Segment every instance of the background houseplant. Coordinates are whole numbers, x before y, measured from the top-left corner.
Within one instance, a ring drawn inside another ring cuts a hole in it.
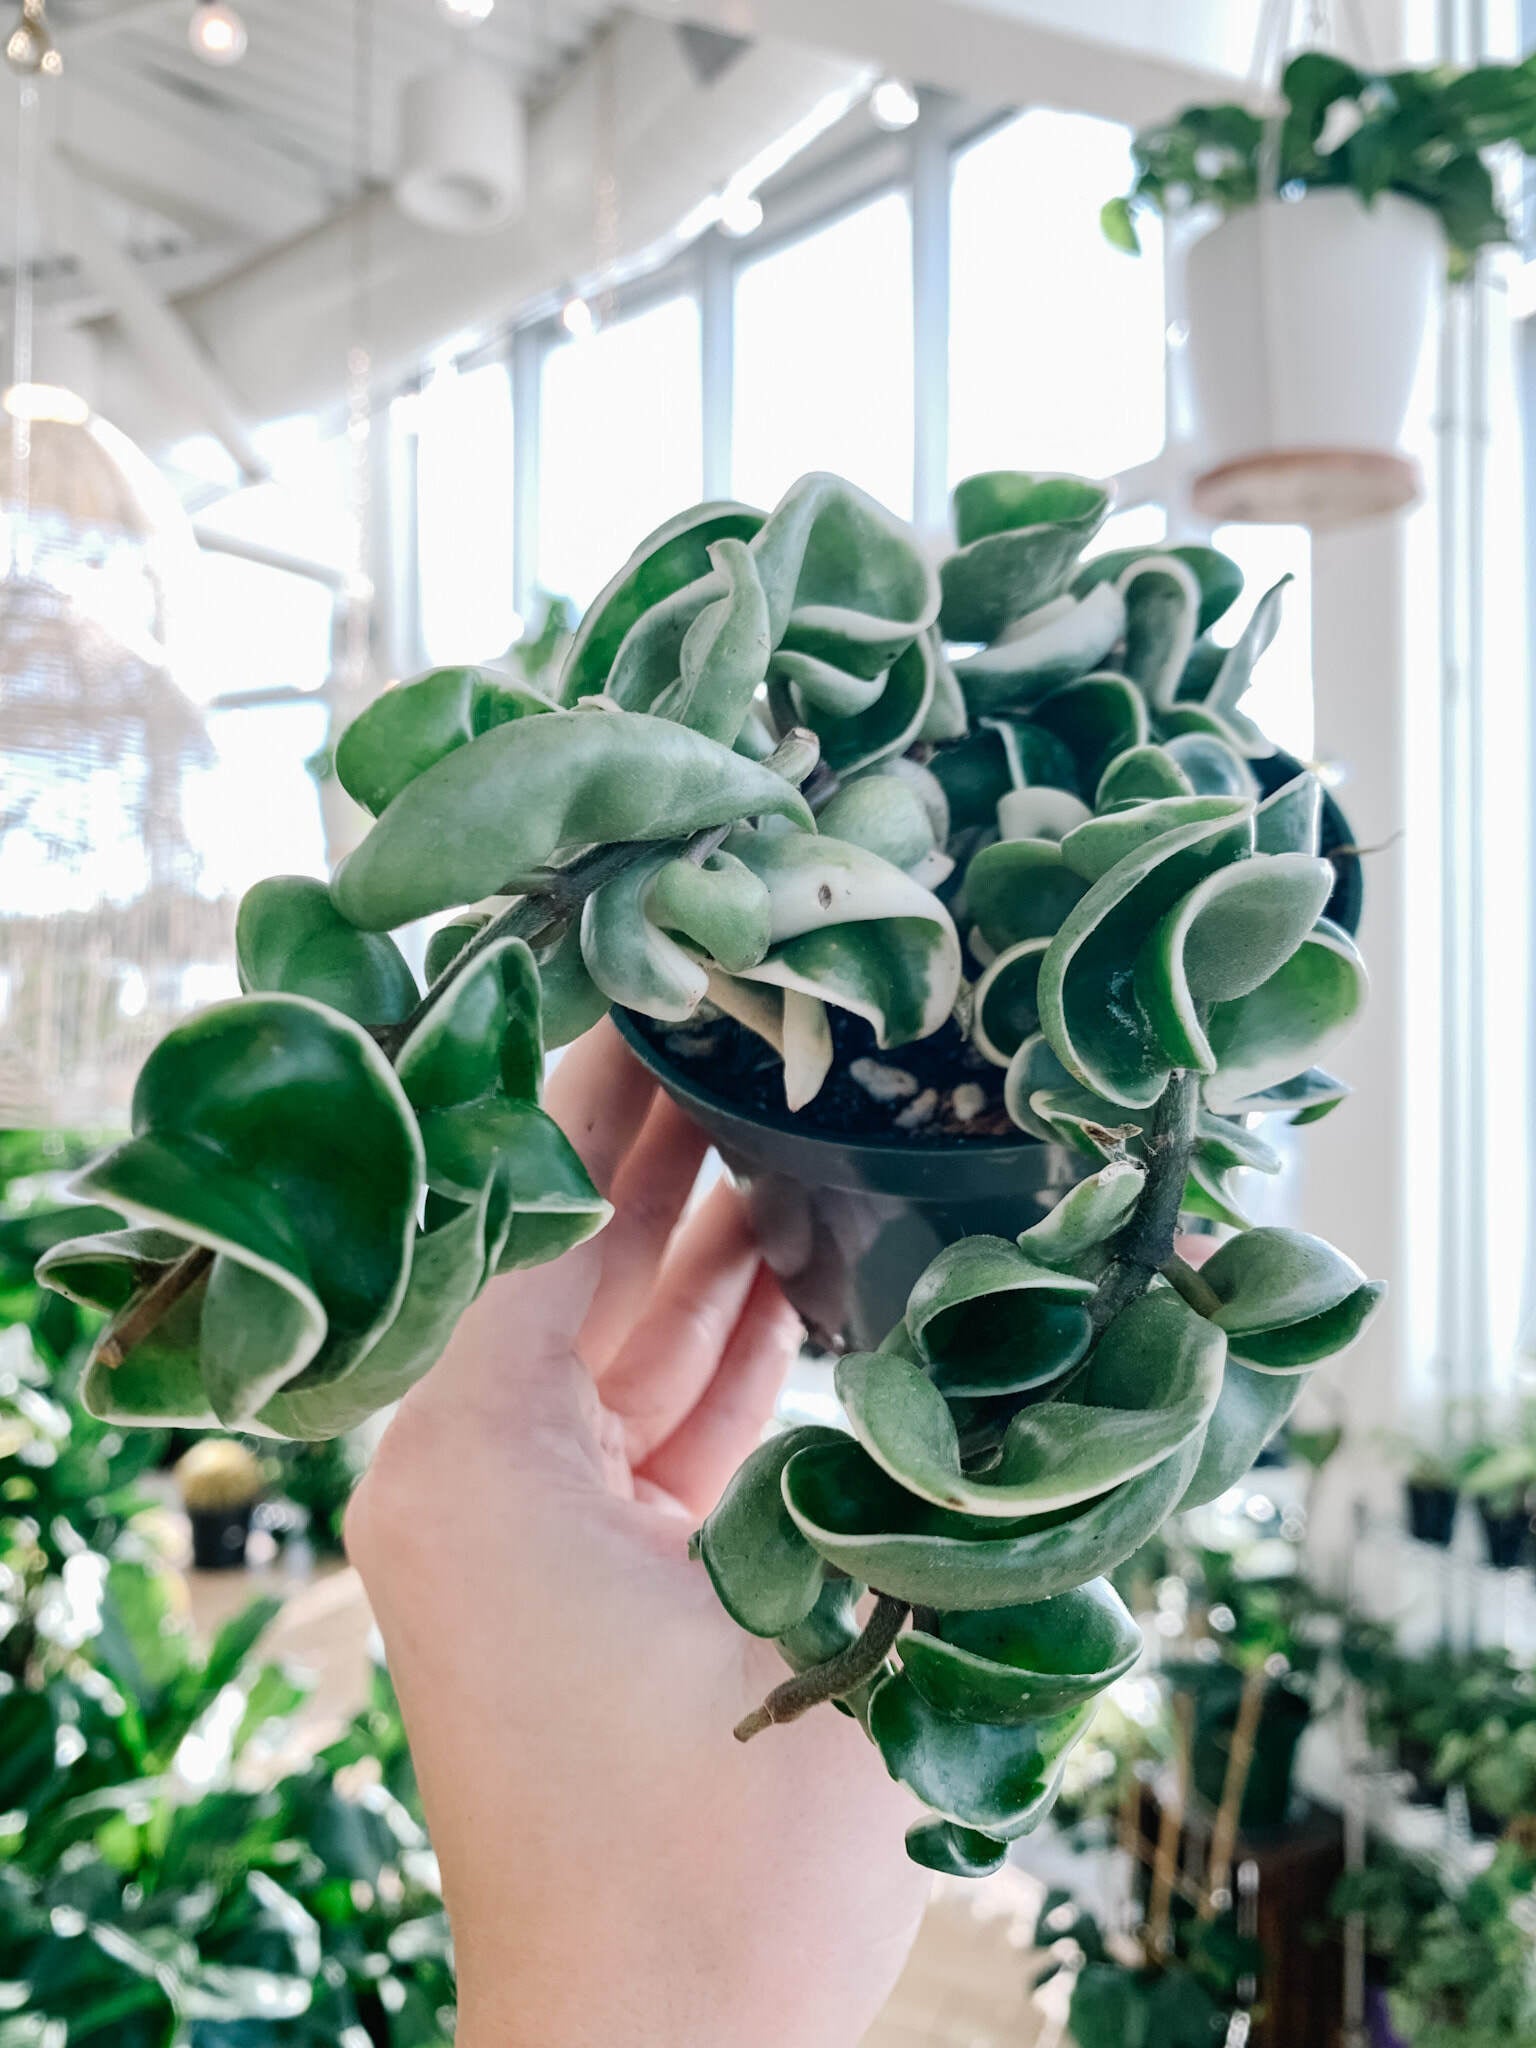
[[[1137,218],[1146,212],[1217,222],[1189,253],[1189,376],[1205,470],[1196,499],[1212,517],[1301,518],[1320,527],[1410,502],[1420,489],[1416,469],[1397,451],[1427,323],[1436,268],[1467,277],[1480,250],[1508,240],[1512,230],[1485,153],[1505,145],[1536,149],[1536,72],[1531,63],[1373,72],[1314,49],[1289,61],[1273,115],[1236,104],[1193,106],[1136,136],[1134,186],[1103,209],[1104,230],[1119,247],[1138,248]]]
[[[967,1871],[990,1867],[1046,1809],[1094,1697],[1137,1653],[1136,1629],[1102,1574],[1148,1538],[1170,1510],[1223,1492],[1290,1409],[1313,1365],[1357,1336],[1381,1292],[1333,1248],[1295,1231],[1244,1229],[1231,1175],[1279,1165],[1249,1119],[1325,1114],[1345,1091],[1315,1060],[1363,1000],[1364,970],[1340,916],[1358,915],[1357,863],[1320,857],[1328,815],[1317,779],[1275,755],[1238,704],[1277,620],[1280,591],[1266,593],[1231,649],[1204,637],[1239,592],[1232,564],[1207,548],[1084,556],[1110,495],[1085,479],[989,473],[956,491],[957,548],[937,573],[904,527],[838,479],[808,477],[771,513],[705,506],[654,534],[593,606],[569,649],[559,709],[525,684],[445,670],[380,697],[340,741],[336,774],[377,821],[330,882],[265,882],[241,906],[241,998],[178,1027],[149,1058],[135,1098],[134,1134],[78,1181],[136,1221],[50,1249],[40,1271],[110,1319],[83,1382],[87,1403],[111,1418],[335,1436],[424,1372],[490,1273],[551,1258],[602,1226],[607,1208],[539,1102],[542,1056],[615,1002],[666,1028],[713,1004],[737,1036],[769,1045],[789,1112],[806,1112],[845,1078],[884,1110],[892,1156],[983,1148],[1011,1128],[992,1186],[1048,1145],[1071,1192],[1044,1216],[1029,1176],[1024,1231],[949,1241],[925,1269],[910,1255],[864,1315],[869,1350],[842,1360],[837,1385],[855,1433],[793,1431],[750,1459],[698,1539],[726,1607],[801,1671],[738,1734],[843,1699],[936,1817],[909,1838],[918,1860]],[[949,1035],[926,1108],[859,1079],[869,1054]],[[436,933],[421,995],[389,928],[507,895]],[[1238,1229],[1199,1275],[1173,1252],[1185,1209]],[[690,1048],[662,1043],[657,1062],[674,1082]],[[988,1220],[1017,1230],[1017,1197]]]

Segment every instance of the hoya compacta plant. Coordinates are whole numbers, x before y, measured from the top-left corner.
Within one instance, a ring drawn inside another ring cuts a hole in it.
[[[78,1188],[131,1224],[54,1247],[41,1264],[49,1284],[109,1315],[83,1387],[99,1416],[322,1438],[349,1428],[421,1377],[490,1276],[553,1258],[602,1227],[608,1207],[539,1103],[543,1056],[620,1004],[664,1045],[702,1018],[782,1061],[783,1116],[810,1118],[826,1083],[872,1052],[939,1043],[971,1098],[892,1133],[898,1145],[1055,1143],[1080,1159],[1079,1183],[1020,1238],[963,1238],[916,1276],[905,1316],[875,1352],[843,1357],[836,1379],[850,1429],[791,1429],[751,1456],[695,1540],[724,1605],[746,1630],[778,1641],[794,1673],[736,1733],[743,1738],[827,1700],[859,1716],[890,1770],[933,1810],[908,1840],[916,1859],[947,1870],[990,1869],[1045,1810],[1094,1699],[1138,1654],[1137,1629],[1104,1577],[1177,1509],[1224,1492],[1290,1410],[1312,1366],[1355,1338],[1381,1292],[1331,1246],[1289,1229],[1247,1229],[1230,1177],[1280,1164],[1255,1121],[1320,1117],[1346,1092],[1316,1061],[1363,1000],[1364,973],[1350,934],[1359,880],[1312,774],[1274,754],[1239,701],[1276,627],[1281,590],[1265,593],[1229,647],[1209,635],[1242,592],[1236,565],[1207,547],[1085,552],[1109,511],[1109,491],[1082,478],[987,473],[957,489],[955,547],[937,564],[904,525],[838,478],[808,476],[768,515],[734,503],[695,507],[647,539],[582,621],[553,697],[491,672],[443,669],[384,694],[341,738],[335,772],[376,821],[326,885],[289,877],[258,884],[239,909],[240,996],[179,1025],[150,1056],[135,1094],[132,1135],[79,1176]],[[1214,1218],[1234,1233],[1198,1274],[1174,1253],[1181,1212]],[[420,988],[391,931],[441,914]]]

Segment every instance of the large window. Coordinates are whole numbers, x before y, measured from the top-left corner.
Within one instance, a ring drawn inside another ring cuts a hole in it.
[[[735,304],[734,489],[749,503],[771,506],[802,473],[823,468],[845,475],[903,517],[912,511],[914,421],[911,215],[906,196],[892,193],[746,265],[740,271]]]
[[[653,528],[702,494],[702,420],[699,319],[696,300],[679,295],[600,328],[594,335],[553,346],[545,360],[542,382],[538,583],[584,607]]]
[[[1131,175],[1128,133],[1117,125],[1082,115],[1036,110],[1011,121],[961,154],[954,174],[951,219],[951,476],[1007,466],[1106,475],[1155,458],[1165,439],[1163,266],[1155,229],[1139,261],[1110,248],[1099,231],[1098,212],[1105,198],[1126,188]]]
[[[449,370],[432,378],[412,410],[416,439],[419,628],[424,656],[430,664],[485,661],[503,654],[520,629],[514,603],[513,418],[510,382],[505,365],[495,361],[461,375]]]

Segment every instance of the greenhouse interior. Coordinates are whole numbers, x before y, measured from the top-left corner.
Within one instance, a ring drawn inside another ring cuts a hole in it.
[[[1536,2048],[1536,0],[0,0],[0,1783],[0,2048]]]

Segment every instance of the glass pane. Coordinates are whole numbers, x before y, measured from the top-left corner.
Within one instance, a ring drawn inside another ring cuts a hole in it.
[[[1218,528],[1211,543],[1234,559],[1243,571],[1246,587],[1237,605],[1214,629],[1213,638],[1228,644],[1238,636],[1260,596],[1286,573],[1294,577],[1284,596],[1281,624],[1274,643],[1257,665],[1253,687],[1243,702],[1243,709],[1277,745],[1304,761],[1310,759],[1314,744],[1314,709],[1311,623],[1312,605],[1310,536],[1301,527],[1236,524]]]
[[[485,661],[502,655],[518,632],[513,585],[513,410],[509,376],[503,363],[491,363],[462,375],[439,375],[428,385],[412,415],[417,427],[417,474],[420,629],[429,664]]]
[[[814,469],[842,473],[901,516],[911,515],[914,453],[911,223],[907,198],[893,193],[741,268],[735,299],[734,486],[739,498],[770,507],[799,476]]]
[[[1083,115],[1036,109],[1010,122],[959,156],[953,182],[951,269],[951,474],[954,479],[985,469],[1013,467],[1104,475],[1153,458],[1165,440],[1163,270],[1157,224],[1149,222],[1139,260],[1112,249],[1102,237],[1097,217],[1103,201],[1127,188],[1132,174],[1127,129]]]
[[[335,593],[326,584],[205,548],[201,554],[197,604],[189,607],[185,634],[186,660],[176,673],[184,689],[198,703],[249,692],[282,689],[317,691],[329,677]]]
[[[308,764],[325,747],[328,721],[327,707],[317,702],[212,711],[205,725],[215,758],[188,780],[183,813],[189,836],[202,858],[201,888],[205,894],[237,897],[265,875],[288,873],[323,877],[327,871],[318,784]]]
[[[696,301],[679,296],[603,328],[589,337],[552,346],[543,366],[540,442],[540,522],[538,579],[543,588],[586,606],[649,531],[702,495],[702,415],[699,322]]]

